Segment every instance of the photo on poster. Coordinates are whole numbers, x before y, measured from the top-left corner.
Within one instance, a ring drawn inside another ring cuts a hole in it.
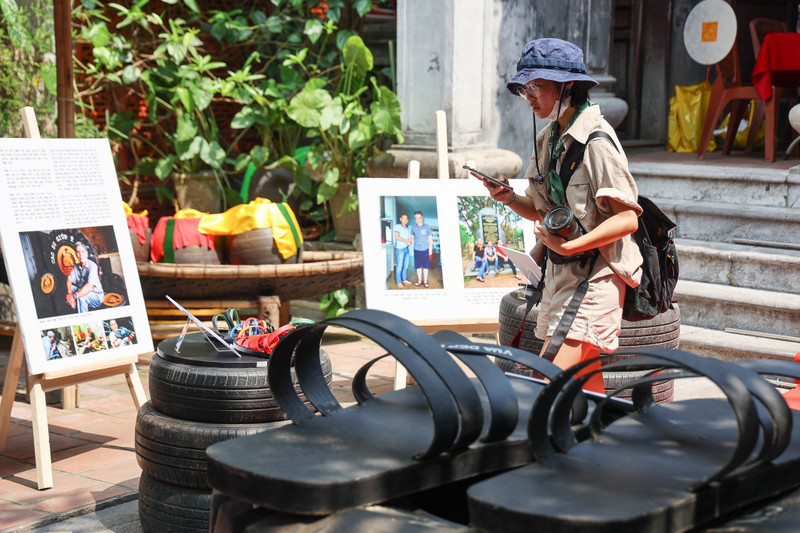
[[[19,237],[31,288],[36,312],[39,319],[60,316],[65,316],[127,305],[128,295],[117,243],[112,226],[89,227],[61,229],[49,231],[32,231],[20,233]]]
[[[502,246],[524,252],[523,219],[508,207],[485,196],[457,196],[463,282],[466,289],[482,288],[516,287],[521,279],[516,266],[498,246]]]
[[[118,318],[111,319],[103,323],[105,333],[111,348],[117,348],[132,345],[137,343],[136,333],[134,329],[133,322],[131,317]]]
[[[76,324],[71,327],[78,355],[93,353],[103,351],[109,349],[108,339],[104,331],[103,322],[93,322],[89,323]]]
[[[75,356],[77,352],[70,326],[56,327],[47,329],[41,331],[41,338],[45,360],[48,361],[67,358]]]
[[[379,202],[381,207],[380,218],[380,244],[385,260],[385,290],[428,290],[445,288],[443,282],[441,248],[439,234],[439,215],[435,196],[381,196]]]

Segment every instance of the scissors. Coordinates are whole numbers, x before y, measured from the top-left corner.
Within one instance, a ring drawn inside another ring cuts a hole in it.
[[[235,338],[242,325],[237,309],[232,308],[228,308],[225,312],[216,314],[212,318],[212,325],[216,333],[231,340]],[[227,326],[225,329],[220,329],[220,320]]]

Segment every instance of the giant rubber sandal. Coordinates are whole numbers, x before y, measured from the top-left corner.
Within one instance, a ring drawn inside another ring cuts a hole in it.
[[[588,376],[573,380],[574,375],[589,362],[568,369],[550,383],[539,396],[531,413],[529,435],[536,462],[474,484],[468,491],[470,522],[480,529],[505,532],[524,531],[604,531],[669,532],[688,530],[800,485],[800,413],[790,411],[778,391],[755,372],[798,377],[800,365],[786,361],[755,361],[742,364],[727,363],[676,350],[652,348],[624,351],[640,357],[602,367],[610,371],[616,366],[662,367],[661,375],[645,377],[634,383],[633,402],[637,412],[604,427],[600,420],[604,404],[597,404],[587,427],[571,428],[565,416],[572,394]],[[701,375],[708,377],[724,394],[726,398],[698,399],[654,405],[648,383],[666,376],[677,378]],[[578,444],[575,433],[588,430],[595,438]]]
[[[271,392],[295,424],[274,430],[268,438],[237,438],[208,448],[210,484],[213,488],[237,500],[295,514],[326,514],[362,505],[381,502],[467,478],[524,465],[532,459],[526,433],[527,413],[545,384],[509,379],[486,357],[486,353],[515,360],[553,379],[561,370],[534,354],[510,348],[472,343],[454,332],[442,333],[434,337],[405,320],[385,312],[360,310],[289,332],[274,349],[268,370]],[[360,370],[353,380],[353,392],[359,404],[343,409],[323,379],[319,362],[320,341],[327,326],[344,327],[368,337],[392,355],[409,371],[419,385],[373,397],[366,386],[365,377],[375,359]],[[317,416],[300,401],[292,385],[290,364],[293,358],[300,388],[319,412]],[[481,385],[468,378],[447,351],[459,356],[471,368]]]

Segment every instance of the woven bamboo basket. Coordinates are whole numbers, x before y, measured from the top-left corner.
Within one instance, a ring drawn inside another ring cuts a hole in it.
[[[142,288],[146,299],[161,299],[166,295],[176,298],[198,299],[203,298],[251,298],[256,295],[276,295],[285,301],[318,296],[340,288],[363,282],[363,256],[361,252],[325,252],[303,251],[303,263],[268,265],[207,265],[189,264],[137,263]]]

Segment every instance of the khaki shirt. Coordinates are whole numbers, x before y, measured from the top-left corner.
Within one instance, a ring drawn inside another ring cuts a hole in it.
[[[567,204],[588,233],[613,214],[608,198],[612,198],[631,207],[641,216],[642,208],[637,204],[638,190],[633,178],[629,171],[627,159],[613,129],[603,117],[598,105],[592,105],[584,110],[563,135],[565,150],[562,159],[574,140],[585,144],[592,131],[601,130],[609,134],[615,141],[617,149],[607,139],[597,138],[587,145],[583,160],[575,170],[566,189]],[[638,286],[641,278],[642,257],[632,234],[599,248],[600,253],[606,264],[594,277],[610,274],[609,268],[632,287]],[[533,199],[535,207],[542,217],[555,205],[548,195],[545,181],[538,182],[534,180],[538,175],[535,151],[525,175],[530,180],[526,194]],[[537,137],[538,168],[544,175],[548,172],[550,158],[548,142],[552,123]]]

